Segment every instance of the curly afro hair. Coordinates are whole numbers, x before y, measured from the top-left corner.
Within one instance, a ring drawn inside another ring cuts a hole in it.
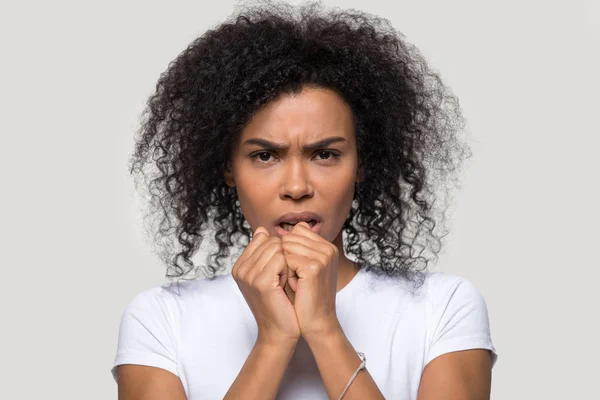
[[[201,267],[205,278],[211,279],[230,270],[221,265],[222,259],[229,256],[234,242],[243,247],[250,242],[251,229],[241,213],[236,191],[225,184],[223,175],[242,130],[257,110],[283,93],[299,93],[303,87],[319,87],[334,90],[349,104],[353,113],[359,160],[364,170],[363,181],[357,184],[351,210],[343,226],[345,235],[344,249],[361,267],[373,270],[379,275],[406,278],[418,288],[423,282],[428,263],[433,259],[437,261],[442,239],[448,232],[445,228],[446,213],[462,162],[472,155],[468,146],[460,136],[465,124],[456,98],[427,64],[418,50],[404,40],[404,35],[394,30],[388,20],[355,10],[323,9],[321,3],[306,3],[300,6],[265,1],[238,5],[236,12],[222,23],[198,37],[172,62],[160,77],[143,113],[134,151],[130,160],[130,173],[142,179],[149,194],[146,218],[153,216],[155,244],[162,248],[158,253],[167,265],[167,278],[187,279]],[[212,233],[218,249],[206,257],[207,266],[196,266],[192,258],[197,252],[207,230]]]

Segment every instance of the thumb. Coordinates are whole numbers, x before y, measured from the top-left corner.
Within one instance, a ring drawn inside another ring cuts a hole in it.
[[[287,272],[282,271],[281,276],[280,274],[279,282],[281,287],[284,288],[284,287],[286,283],[288,278],[287,277]]]
[[[262,232],[268,236],[269,236],[269,234],[267,229],[261,226],[254,231],[253,236],[255,236],[259,233]]]

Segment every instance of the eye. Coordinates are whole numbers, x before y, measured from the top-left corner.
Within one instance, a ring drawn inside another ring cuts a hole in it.
[[[339,154],[335,152],[328,150],[322,150],[317,153],[317,154],[323,158],[321,159],[327,160],[331,158],[329,157],[338,158],[339,158]]]
[[[273,154],[272,153],[271,151],[260,151],[258,152],[257,152],[250,154],[250,158],[254,160],[255,159],[259,158],[260,162],[261,162],[265,163],[269,161],[269,157]]]
[[[257,162],[261,164],[265,164],[269,162],[271,156],[274,156],[274,152],[270,150],[261,150],[263,151],[258,151],[249,155],[252,160],[257,160]],[[331,150],[320,150],[316,152],[316,156],[320,157],[322,161],[329,161],[338,159],[341,155],[339,153]]]

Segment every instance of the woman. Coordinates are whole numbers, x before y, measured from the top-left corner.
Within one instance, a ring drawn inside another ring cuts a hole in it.
[[[122,316],[117,354],[112,372],[119,385],[119,399],[338,399],[489,399],[492,366],[498,357],[491,341],[485,300],[468,280],[452,275],[425,271],[440,250],[445,207],[448,202],[449,182],[470,152],[458,134],[464,126],[456,100],[413,47],[383,19],[355,11],[325,11],[317,4],[308,4],[297,10],[289,5],[266,3],[246,8],[193,42],[166,70],[150,100],[132,161],[131,171],[147,179],[153,213],[163,215],[158,227],[170,278],[177,278],[177,285],[166,284],[142,292],[131,301]],[[208,256],[204,279],[195,279],[200,269],[192,262],[207,229],[211,229],[219,251]],[[242,250],[229,264],[220,262],[241,238]]]

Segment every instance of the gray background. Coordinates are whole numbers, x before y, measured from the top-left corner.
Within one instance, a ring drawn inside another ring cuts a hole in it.
[[[164,270],[142,234],[141,218],[126,167],[139,114],[160,73],[193,39],[231,13],[234,1],[106,1],[2,2],[0,9],[1,72],[0,103],[2,142],[1,169],[2,283],[2,380],[0,398],[116,399],[116,386],[109,373],[115,353],[119,319],[125,306],[137,292],[163,282]],[[493,340],[500,357],[493,371],[492,399],[557,399],[593,397],[598,365],[598,182],[599,87],[600,9],[598,1],[433,1],[325,1],[327,5],[353,7],[389,18],[423,53],[459,97],[469,126],[474,154],[456,198],[450,236],[435,268],[469,278],[480,290],[488,303]]]

